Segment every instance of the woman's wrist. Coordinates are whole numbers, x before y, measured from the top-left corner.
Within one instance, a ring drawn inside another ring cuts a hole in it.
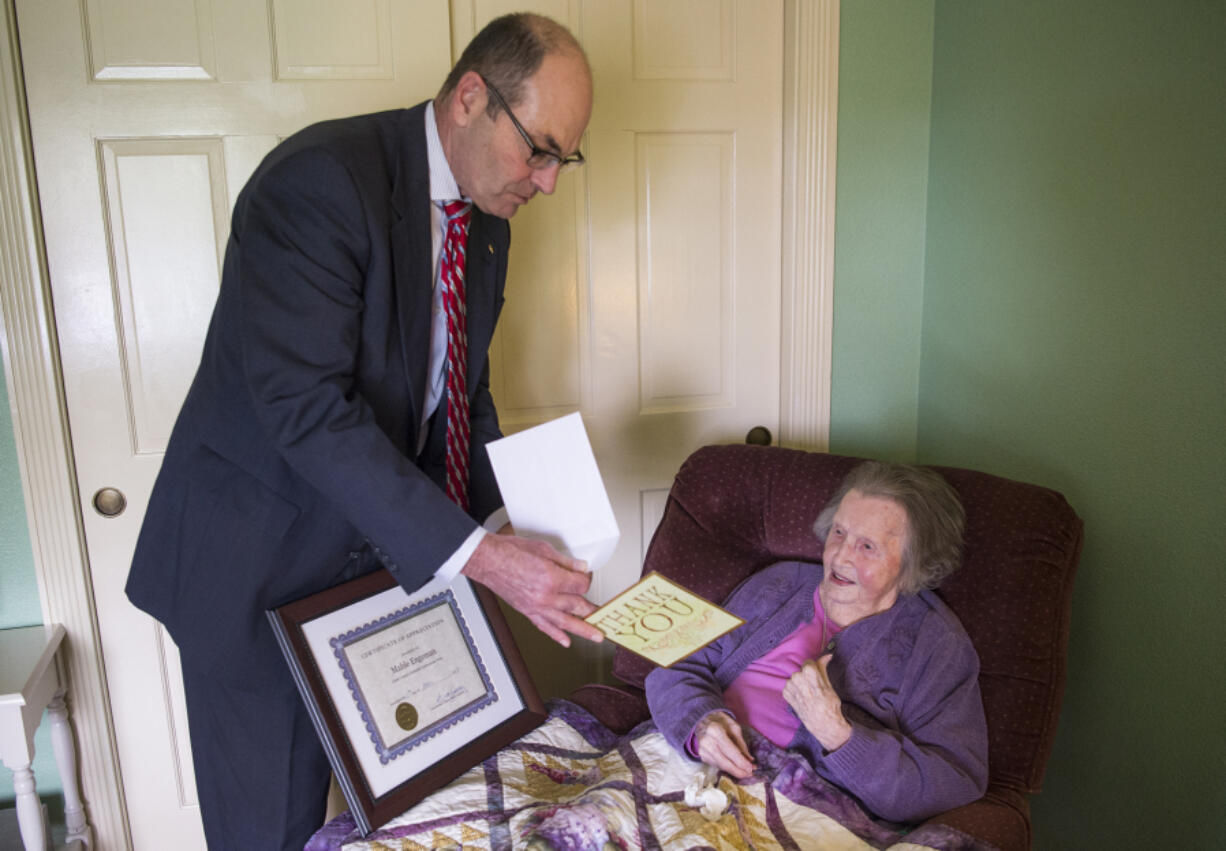
[[[849,741],[853,733],[853,729],[849,722],[844,719],[839,719],[837,726],[828,734],[821,737],[816,737],[826,753],[832,752],[841,747]]]

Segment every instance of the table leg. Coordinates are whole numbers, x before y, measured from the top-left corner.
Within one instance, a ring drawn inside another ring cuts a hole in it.
[[[65,807],[66,838],[68,843],[80,841],[85,848],[93,848],[92,831],[87,822],[80,795],[74,735],[68,720],[67,710],[63,690],[54,696],[48,705],[48,714],[50,718],[52,746],[63,788]]]
[[[28,851],[45,851],[48,846],[41,802],[36,792],[35,778],[28,762],[24,766],[12,767],[14,789],[16,796],[16,811],[24,849]]]

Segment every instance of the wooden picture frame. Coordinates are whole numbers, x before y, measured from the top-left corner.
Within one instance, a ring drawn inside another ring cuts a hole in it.
[[[492,592],[459,576],[451,583],[433,580],[412,594],[406,593],[386,570],[379,570],[266,612],[357,825],[364,836],[544,721],[547,714]]]

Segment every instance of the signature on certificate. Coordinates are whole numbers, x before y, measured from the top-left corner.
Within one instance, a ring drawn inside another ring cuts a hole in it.
[[[438,695],[430,709],[437,709],[464,696],[469,693],[469,687],[462,685],[458,685]]]

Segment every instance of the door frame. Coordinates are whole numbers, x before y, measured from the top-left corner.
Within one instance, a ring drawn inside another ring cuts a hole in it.
[[[15,0],[4,0],[0,23],[0,260],[0,354],[3,358],[23,492],[44,623],[63,623],[69,638],[61,655],[77,739],[81,787],[98,848],[128,848],[130,839],[87,558],[46,261],[16,23]],[[822,452],[829,447],[839,30],[840,0],[785,0],[782,273],[779,444]]]

